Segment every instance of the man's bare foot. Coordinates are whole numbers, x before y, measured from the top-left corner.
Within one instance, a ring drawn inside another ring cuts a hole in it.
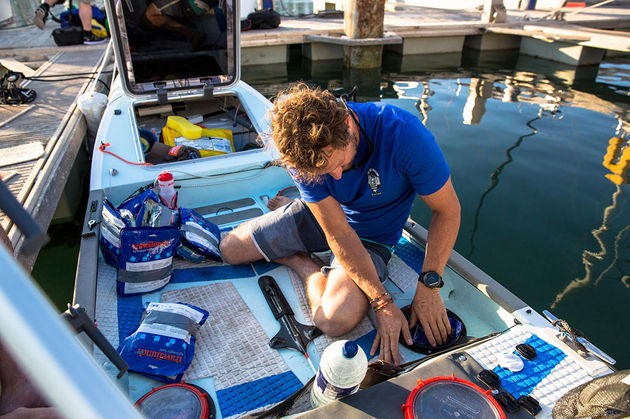
[[[311,258],[309,253],[301,252],[296,254],[276,259],[272,262],[274,262],[287,266],[296,272],[301,279],[306,280],[314,274],[317,273],[321,273],[319,264],[318,266]]]
[[[273,262],[281,264],[291,268],[299,274],[301,270],[304,265],[310,266],[313,262],[308,254],[303,252],[300,252],[293,255],[288,256],[280,258],[273,260]]]
[[[267,204],[267,206],[270,210],[274,210],[290,203],[294,200],[292,199],[281,195],[277,195],[271,198],[270,198]]]

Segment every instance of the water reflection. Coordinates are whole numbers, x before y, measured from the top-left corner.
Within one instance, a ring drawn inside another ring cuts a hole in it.
[[[596,68],[578,69],[530,58],[512,57],[502,62],[499,53],[474,62],[465,54],[460,64],[450,64],[443,57],[432,64],[431,55],[411,59],[385,62],[380,74],[354,74],[339,61],[320,63],[293,61],[268,85],[262,80],[254,85],[270,97],[293,81],[302,80],[342,93],[350,91],[354,82],[360,82],[357,100],[385,100],[416,114],[435,135],[451,164],[462,206],[462,227],[457,249],[537,308],[556,307],[586,332],[596,336],[602,328],[600,324],[618,313],[627,314],[627,307],[609,303],[627,298],[617,289],[630,287],[630,181],[630,63],[616,75],[614,66],[600,65],[605,71],[598,73]],[[614,341],[602,340],[615,356],[615,349],[630,344],[630,337],[615,335]],[[430,217],[423,205],[416,205],[411,215],[419,222],[428,224]],[[595,327],[592,313],[582,308],[586,302],[599,311]],[[598,295],[573,291],[598,286]],[[243,74],[262,74],[255,70],[244,69]],[[607,294],[615,286],[615,295]]]
[[[613,137],[609,141],[609,145],[606,153],[604,157],[603,166],[610,170],[612,173],[604,175],[610,180],[617,185],[626,184],[628,183],[628,174],[630,170],[630,144],[625,138]]]
[[[470,259],[474,253],[475,247],[475,239],[479,226],[479,218],[484,201],[490,192],[498,186],[499,182],[499,176],[506,166],[513,161],[512,152],[519,147],[525,138],[532,136],[538,133],[538,131],[531,123],[541,118],[542,114],[542,109],[538,116],[526,122],[526,125],[533,131],[519,137],[515,144],[506,150],[507,159],[496,168],[491,175],[491,183],[481,196],[475,212],[473,226],[470,241],[470,248],[466,257]]]
[[[616,233],[609,228],[609,220],[619,212],[618,205],[622,189],[618,184],[612,196],[612,203],[604,211],[602,225],[591,233],[600,247],[599,252],[583,250],[582,259],[586,272],[584,278],[577,278],[570,282],[561,292],[557,294],[551,306],[552,309],[556,308],[569,293],[577,289],[593,285],[597,286],[607,273],[613,275],[628,288],[630,288],[630,257],[627,249],[630,249],[630,223]],[[612,246],[606,245],[611,242]],[[608,247],[612,247],[611,252]],[[595,282],[592,280],[596,276]]]
[[[471,78],[469,86],[469,95],[463,110],[463,123],[466,125],[478,125],[486,111],[485,106],[487,99],[491,98],[493,89],[494,82],[498,80],[498,78],[493,77],[488,79],[475,78]]]
[[[615,191],[612,196],[612,202],[604,211],[601,227],[591,231],[600,248],[598,252],[583,250],[582,259],[585,269],[585,277],[572,280],[561,292],[557,294],[551,306],[552,309],[558,306],[569,293],[577,289],[592,285],[597,286],[605,276],[609,275],[618,280],[629,289],[630,287],[630,224],[626,225],[615,233],[611,220],[615,217],[621,217],[625,206],[619,205],[623,192],[627,192],[627,188],[621,187],[630,183],[630,141],[620,136],[610,138],[602,164],[613,173],[605,173],[605,177],[616,185]],[[624,129],[626,125],[620,119],[617,128],[617,135],[627,135]]]

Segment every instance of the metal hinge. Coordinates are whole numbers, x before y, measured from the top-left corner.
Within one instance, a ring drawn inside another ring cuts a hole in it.
[[[158,104],[163,105],[167,103],[167,95],[166,82],[156,82],[153,84],[157,91],[157,96]]]
[[[200,81],[203,85],[203,97],[205,98],[209,98],[213,97],[213,94],[214,86],[212,82],[212,79],[208,78],[201,78]]]

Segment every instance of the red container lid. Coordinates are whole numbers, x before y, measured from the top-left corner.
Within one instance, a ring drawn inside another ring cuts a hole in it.
[[[493,418],[502,419],[506,417],[498,402],[490,394],[491,390],[485,391],[471,382],[459,378],[453,377],[435,377],[425,381],[419,380],[417,385],[411,392],[406,402],[402,407],[406,419],[432,418],[431,419],[456,417],[469,418],[489,419]]]
[[[159,387],[153,389],[136,402],[136,405],[145,416],[150,419],[213,419],[216,415],[214,404],[208,393],[200,387],[182,382],[183,383],[170,384]]]
[[[173,175],[169,172],[164,171],[158,175],[158,181],[162,182],[166,182],[174,180],[173,179]]]

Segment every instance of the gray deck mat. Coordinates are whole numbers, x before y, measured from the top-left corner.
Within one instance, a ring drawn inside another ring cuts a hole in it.
[[[115,349],[119,344],[118,321],[118,299],[116,291],[116,276],[117,272],[115,268],[107,264],[102,257],[98,259],[97,294],[95,312],[95,321],[98,325],[99,329],[109,341]],[[101,365],[107,359],[99,350],[95,350],[95,356]]]
[[[418,274],[401,259],[395,254],[393,254],[387,266],[389,278],[403,293],[413,288],[416,288],[418,283]]]
[[[220,325],[216,324],[218,329],[225,327],[224,331],[236,332],[228,338],[249,348],[254,343],[261,354],[266,353],[263,363],[259,363],[258,358],[250,360],[251,371],[242,370],[243,377],[231,380],[224,385],[217,383],[217,389],[229,387],[233,385],[284,372],[288,368],[278,353],[267,346],[268,338],[236,290],[233,286],[234,304],[230,304],[230,310],[237,304],[245,309],[247,320],[251,323],[245,326],[241,321],[234,322],[240,326],[233,330],[229,329],[230,324]],[[100,258],[98,265],[96,312],[95,316],[101,330],[114,347],[118,346],[118,329],[116,283],[116,269],[108,265]],[[204,349],[206,339],[197,339],[196,356],[183,379],[187,380],[214,375],[210,370],[213,357],[216,365],[222,365],[223,361],[216,361],[215,352],[227,357],[224,365],[234,365],[235,360],[226,344],[217,348]],[[165,292],[169,299],[172,294],[181,291],[192,295],[186,301],[181,296],[167,301],[185,301],[205,308],[203,304],[212,308],[208,325],[213,323],[212,316],[218,314],[216,309],[219,305],[224,306],[231,296],[227,296],[216,302],[194,304],[202,295],[201,289],[219,285],[223,287],[231,286],[228,282]],[[373,323],[367,315],[361,321],[357,327],[347,334],[334,338],[324,335],[314,339],[315,350],[320,356],[329,344],[339,339],[356,339],[374,330]],[[394,254],[388,266],[390,278],[396,277],[396,284],[401,290],[417,282],[417,274]],[[304,282],[293,270],[287,269],[305,319],[305,324],[313,324],[305,293]],[[222,263],[208,260],[198,264],[175,258],[174,269],[193,268],[220,265]],[[328,264],[327,255],[317,254],[321,264]],[[282,368],[271,372],[266,370],[267,366],[279,366]],[[97,359],[104,363],[105,359],[97,350]],[[252,338],[251,330],[257,330],[260,336]],[[231,378],[233,371],[228,374],[222,374],[225,380]],[[262,364],[261,372],[256,372]],[[200,364],[197,372],[196,364]]]
[[[226,282],[163,292],[162,302],[185,302],[207,310],[210,315],[205,325],[201,327],[196,339],[195,356],[183,378],[185,381],[204,377],[215,376],[215,388],[219,390],[288,371],[288,367],[277,351],[270,349],[268,345],[269,339],[263,329],[249,309],[232,283]]]

